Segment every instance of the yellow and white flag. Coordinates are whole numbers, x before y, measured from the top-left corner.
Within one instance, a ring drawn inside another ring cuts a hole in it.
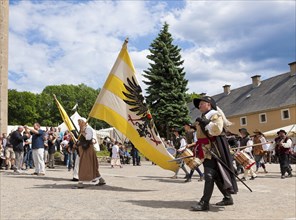
[[[143,155],[164,169],[175,171],[179,168],[176,162],[167,162],[175,158],[166,150],[166,149],[157,131],[151,115],[145,102],[141,87],[140,87],[135,75],[135,69],[128,53],[127,46],[127,41],[125,41],[114,65],[90,112],[89,117],[97,118],[106,122],[117,129],[127,137]]]

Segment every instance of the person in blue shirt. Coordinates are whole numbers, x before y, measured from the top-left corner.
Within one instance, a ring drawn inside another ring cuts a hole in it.
[[[32,151],[33,159],[35,167],[35,171],[32,175],[44,176],[45,175],[45,171],[44,152],[44,131],[40,128],[40,124],[35,122],[33,128],[29,128],[28,126],[24,126],[27,132],[30,132],[32,136]]]

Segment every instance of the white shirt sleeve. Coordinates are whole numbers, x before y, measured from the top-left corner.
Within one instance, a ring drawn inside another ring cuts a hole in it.
[[[183,137],[180,142],[180,148],[182,148],[186,146],[187,144],[185,139]]]
[[[268,146],[270,145],[265,142],[267,142],[265,138],[262,136],[260,139],[260,140],[262,144],[263,142],[262,147],[264,151],[268,151],[270,146]]]
[[[285,148],[291,148],[292,147],[292,143],[291,139],[288,139],[286,143],[282,143],[282,146]]]
[[[195,144],[198,140],[197,138],[197,134],[196,130],[193,134],[193,140]]]
[[[247,142],[247,146],[248,146],[250,147],[246,147],[244,150],[244,152],[252,153],[250,152],[252,152],[252,148],[253,142],[251,139]]]

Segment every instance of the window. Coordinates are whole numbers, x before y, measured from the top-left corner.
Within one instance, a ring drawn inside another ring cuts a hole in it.
[[[247,118],[245,117],[241,117],[240,120],[240,125],[243,126],[247,125]]]
[[[290,116],[289,109],[285,109],[281,111],[281,116],[282,120],[290,119]]]
[[[261,113],[263,114],[259,114],[259,122],[262,123],[266,123],[267,121],[266,113]]]

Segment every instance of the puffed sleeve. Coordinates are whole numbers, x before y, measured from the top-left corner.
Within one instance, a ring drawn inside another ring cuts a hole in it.
[[[85,139],[87,140],[91,140],[93,137],[93,133],[92,128],[88,126],[85,131]]]
[[[221,134],[223,130],[223,121],[222,116],[218,113],[215,114],[210,117],[210,122],[205,128],[209,133],[212,136],[217,136]]]

